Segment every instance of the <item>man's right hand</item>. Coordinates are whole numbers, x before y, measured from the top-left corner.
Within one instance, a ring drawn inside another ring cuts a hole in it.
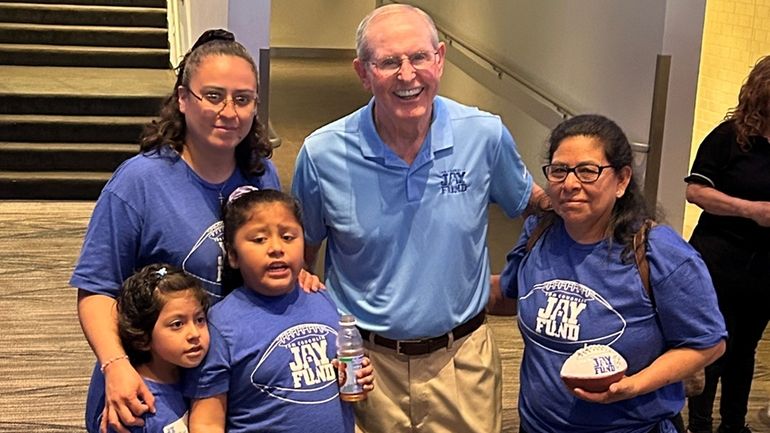
[[[517,313],[517,299],[506,298],[503,294],[500,284],[500,274],[492,274],[490,278],[490,295],[486,310],[487,314],[506,316],[515,316]]]
[[[107,433],[109,428],[118,433],[130,433],[126,426],[144,426],[144,421],[142,416],[147,412],[155,413],[155,399],[140,376],[126,358],[109,364],[105,370],[105,405],[100,428],[101,433]]]

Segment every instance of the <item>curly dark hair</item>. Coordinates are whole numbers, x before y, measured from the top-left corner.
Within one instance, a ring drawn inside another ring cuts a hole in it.
[[[224,237],[224,243],[226,254],[231,254],[234,248],[234,240],[236,232],[249,220],[253,209],[260,205],[278,203],[283,204],[293,215],[300,226],[304,229],[300,204],[292,195],[276,190],[269,189],[255,190],[241,194],[228,200],[223,209]],[[224,263],[222,287],[225,294],[243,285],[243,280],[239,270],[230,267],[228,259]],[[238,189],[232,195],[238,194]]]
[[[551,162],[554,154],[565,138],[576,136],[583,136],[595,138],[602,144],[606,158],[611,166],[615,169],[633,166],[633,154],[631,146],[625,134],[617,124],[604,116],[593,114],[574,116],[562,122],[552,131],[548,140],[549,146],[546,161]],[[633,237],[646,219],[654,220],[655,216],[649,209],[639,186],[632,175],[624,195],[616,200],[609,223],[607,235],[624,246],[622,254],[625,257],[633,251]]]
[[[740,90],[738,100],[738,105],[728,112],[725,119],[733,119],[736,131],[737,141],[744,152],[751,149],[750,136],[761,136],[767,133],[770,120],[770,56],[764,56],[757,61]]]
[[[118,331],[122,345],[132,364],[136,366],[150,362],[152,358],[151,352],[147,348],[151,341],[152,333],[160,313],[169,298],[187,291],[199,302],[205,312],[209,306],[209,296],[199,284],[197,280],[176,267],[166,264],[152,264],[142,268],[124,282],[117,300],[118,322]]]
[[[225,30],[217,29],[204,32],[185,56],[177,68],[177,77],[173,90],[162,104],[158,120],[154,120],[145,126],[140,139],[140,148],[142,152],[156,152],[164,146],[168,146],[181,153],[184,147],[186,132],[186,122],[184,114],[180,111],[178,96],[179,86],[186,87],[204,59],[212,55],[233,56],[242,58],[249,63],[256,77],[257,69],[253,59],[245,47],[236,41],[233,34]],[[261,176],[265,171],[263,159],[272,157],[272,149],[267,139],[266,131],[255,114],[250,131],[236,147],[235,152],[236,163],[241,172],[248,176]]]

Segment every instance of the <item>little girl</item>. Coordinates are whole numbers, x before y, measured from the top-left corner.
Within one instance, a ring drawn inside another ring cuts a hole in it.
[[[102,373],[115,363],[129,361],[143,378],[155,400],[155,413],[145,413],[143,427],[130,427],[130,432],[164,432],[187,433],[188,402],[182,395],[180,381],[180,368],[193,368],[199,365],[208,351],[209,341],[206,313],[209,303],[209,296],[194,278],[169,265],[153,264],[145,267],[127,279],[123,284],[117,301],[118,331],[125,354],[110,359],[100,366]],[[104,403],[104,390],[103,375],[94,375],[102,379],[102,383],[91,383],[87,400],[86,421],[89,431],[97,432],[102,424]]]
[[[299,207],[292,197],[276,190],[256,190],[252,187],[241,187],[233,192],[226,204],[223,217],[225,245],[229,266],[240,271],[240,286],[212,308],[209,315],[212,344],[208,358],[186,379],[185,394],[193,398],[190,417],[191,430],[198,433],[219,432],[239,433],[249,431],[278,432],[352,433],[354,429],[352,407],[339,399],[337,378],[333,361],[339,316],[334,303],[325,292],[307,293],[298,286],[297,277],[303,266],[304,236]],[[364,367],[357,376],[366,391],[373,389],[372,369],[366,358]]]

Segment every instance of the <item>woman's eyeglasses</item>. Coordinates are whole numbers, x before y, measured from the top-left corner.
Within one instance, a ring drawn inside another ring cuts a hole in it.
[[[549,164],[542,167],[544,174],[549,182],[556,183],[564,182],[570,173],[574,173],[577,179],[582,183],[592,183],[597,181],[604,169],[613,167],[610,165],[601,166],[596,164],[585,163],[572,167],[562,164]]]
[[[201,105],[217,113],[221,113],[230,101],[236,111],[245,110],[242,112],[253,112],[256,108],[258,102],[256,94],[243,93],[234,95],[229,99],[224,92],[212,90],[205,91],[201,97],[188,87],[185,89],[202,104]]]

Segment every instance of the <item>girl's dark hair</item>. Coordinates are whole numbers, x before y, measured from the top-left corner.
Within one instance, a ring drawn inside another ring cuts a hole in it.
[[[118,322],[118,330],[122,345],[132,364],[136,366],[150,362],[152,358],[151,352],[147,348],[151,341],[152,333],[160,313],[169,298],[187,291],[197,300],[206,312],[209,305],[209,296],[199,284],[197,280],[176,267],[166,264],[151,264],[138,271],[124,282],[117,300]]]
[[[243,193],[239,193],[242,187],[235,190],[223,208],[224,240],[225,249],[228,256],[234,249],[234,238],[238,230],[250,219],[253,209],[260,205],[278,203],[282,204],[292,213],[299,225],[303,228],[301,208],[298,201],[292,196],[281,191],[270,189],[253,190]],[[230,268],[229,260],[225,260],[222,285],[225,295],[244,284],[239,270]]]
[[[740,90],[738,100],[738,105],[728,112],[726,118],[734,121],[737,136],[736,140],[744,152],[751,149],[750,136],[764,136],[770,124],[770,56],[764,56],[758,60]]]
[[[169,146],[181,154],[184,146],[186,131],[185,115],[180,110],[178,99],[178,89],[189,85],[191,79],[204,59],[213,55],[241,57],[250,64],[256,79],[257,69],[253,59],[245,47],[236,41],[233,34],[225,30],[217,29],[204,32],[185,56],[177,68],[177,79],[171,93],[162,104],[158,120],[154,120],[145,126],[140,139],[140,148],[142,152],[156,152],[164,146]],[[250,131],[236,147],[235,152],[236,163],[241,172],[248,176],[261,176],[266,170],[262,159],[272,157],[272,149],[267,139],[266,130],[254,114]]]
[[[616,170],[627,166],[633,168],[633,154],[631,146],[624,132],[615,122],[601,115],[590,114],[576,116],[564,121],[553,130],[548,140],[549,144],[547,159],[551,163],[554,154],[564,139],[576,136],[582,136],[594,138],[602,144],[605,156],[611,166]],[[654,219],[654,215],[649,209],[640,188],[632,175],[624,195],[616,200],[609,223],[607,235],[624,246],[623,255],[630,253],[633,249],[633,238],[643,222],[647,219]]]

